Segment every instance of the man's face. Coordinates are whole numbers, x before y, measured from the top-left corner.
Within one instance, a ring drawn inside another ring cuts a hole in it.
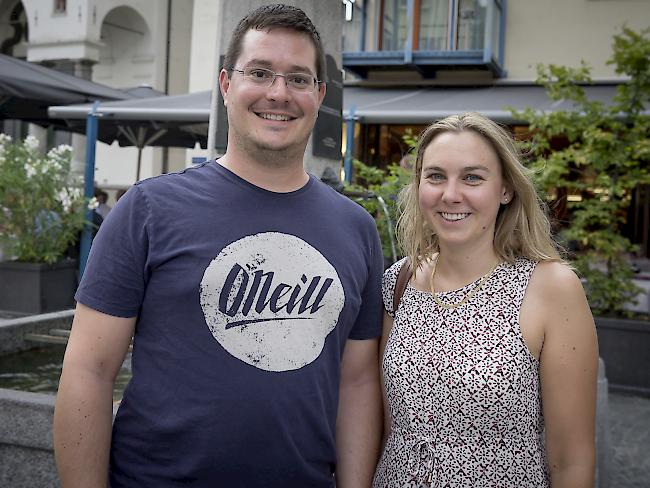
[[[316,120],[318,110],[325,94],[325,88],[322,84],[312,89],[301,91],[287,87],[284,77],[277,76],[271,86],[261,86],[249,80],[240,72],[234,70],[229,77],[223,70],[220,74],[220,84],[229,122],[229,143],[233,142],[240,149],[253,156],[263,157],[270,151],[284,153],[288,156],[302,156],[308,139]],[[305,34],[282,28],[278,28],[268,31],[248,30],[243,39],[241,53],[233,67],[238,70],[249,68],[264,68],[279,74],[294,73],[307,73],[316,77],[316,51],[309,37]]]

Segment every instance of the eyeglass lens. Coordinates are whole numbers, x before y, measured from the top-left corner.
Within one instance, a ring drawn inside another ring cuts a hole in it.
[[[267,86],[271,86],[277,76],[283,77],[287,86],[290,88],[297,90],[306,90],[313,89],[316,83],[316,79],[312,75],[305,73],[293,73],[279,74],[267,69],[261,68],[254,68],[250,67],[243,70],[243,74],[245,78],[256,84]]]

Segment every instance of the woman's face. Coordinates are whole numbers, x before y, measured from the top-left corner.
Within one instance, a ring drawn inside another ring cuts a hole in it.
[[[497,215],[501,204],[507,203],[511,195],[503,180],[500,161],[492,146],[480,135],[472,131],[464,131],[459,133],[447,132],[437,135],[425,150],[422,162],[422,170],[419,185],[419,205],[424,218],[438,237],[441,248],[451,246],[471,246],[492,243]]]

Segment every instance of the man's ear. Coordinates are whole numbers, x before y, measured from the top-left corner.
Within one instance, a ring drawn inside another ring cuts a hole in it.
[[[319,91],[318,95],[318,99],[319,109],[324,99],[326,92],[326,83],[319,83],[318,90]]]
[[[230,80],[228,72],[224,69],[222,69],[219,75],[219,85],[222,97],[224,102],[224,106],[227,107],[227,93],[229,88]]]

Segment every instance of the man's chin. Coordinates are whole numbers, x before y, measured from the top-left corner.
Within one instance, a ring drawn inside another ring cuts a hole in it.
[[[289,157],[298,154],[302,157],[306,147],[307,141],[281,141],[259,140],[254,140],[249,146],[249,152],[253,153],[270,154],[274,155],[276,157]]]

